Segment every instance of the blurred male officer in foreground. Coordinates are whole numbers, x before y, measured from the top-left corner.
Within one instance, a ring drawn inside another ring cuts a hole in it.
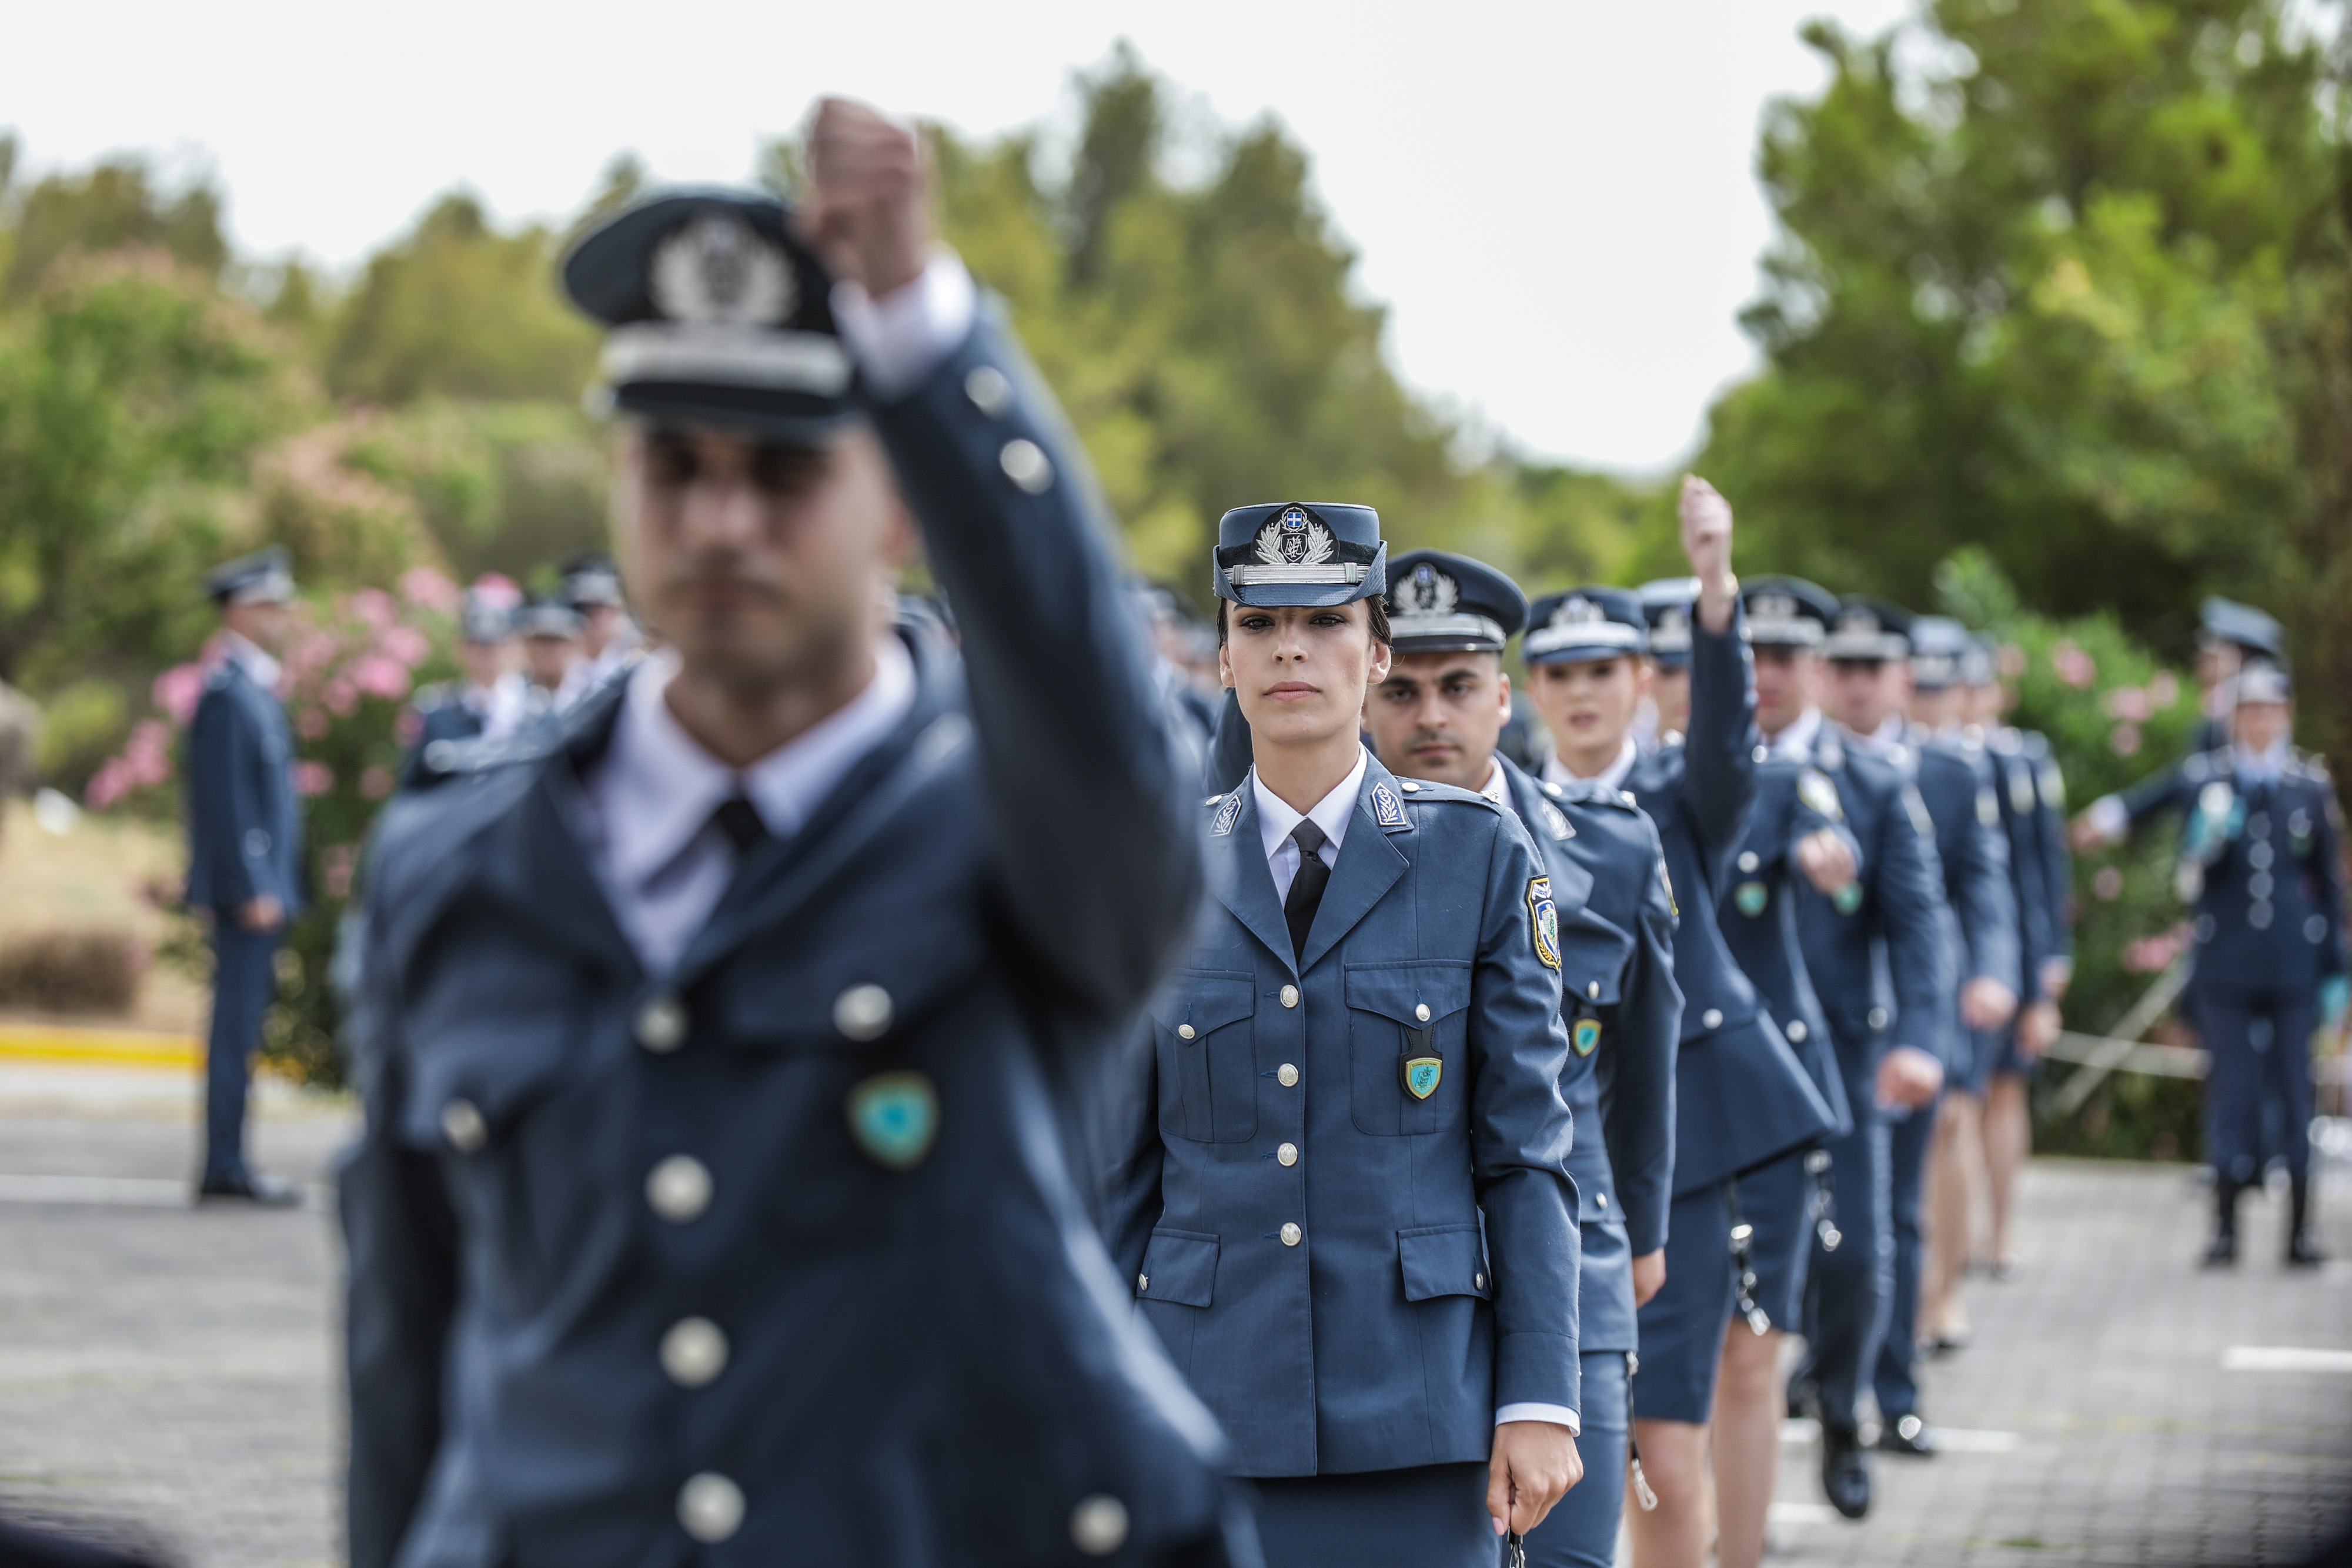
[[[280,670],[272,654],[283,638],[293,588],[285,550],[274,548],[231,562],[209,574],[206,590],[220,609],[219,652],[193,718],[187,743],[187,802],[190,845],[187,903],[208,918],[215,956],[214,1007],[207,1045],[205,1155],[198,1197],[238,1198],[278,1206],[297,1201],[292,1189],[248,1169],[243,1149],[250,1060],[276,988],[275,961],[288,922],[301,907],[301,830],[290,732],[275,691]]]
[[[1757,639],[1758,720],[1770,757],[1817,768],[1835,784],[1845,823],[1861,848],[1862,879],[1831,895],[1799,890],[1799,928],[1808,974],[1829,1022],[1854,1128],[1828,1144],[1839,1243],[1824,1233],[1815,1242],[1805,1290],[1806,1353],[1792,1385],[1791,1406],[1817,1406],[1822,1426],[1822,1486],[1832,1504],[1850,1519],[1867,1513],[1873,1490],[1869,1459],[1858,1442],[1860,1396],[1888,1322],[1894,1254],[1888,1113],[1927,1106],[1939,1091],[1956,967],[1930,820],[1915,787],[1886,764],[1854,748],[1846,734],[1825,720],[1819,705],[1821,652],[1860,653],[1856,642],[1832,643],[1826,629],[1842,617],[1838,601],[1813,584],[1789,577],[1751,582],[1747,598]],[[1892,644],[1874,643],[1884,658]]]
[[[2206,1098],[2209,1155],[2215,1176],[2216,1224],[2205,1258],[2209,1267],[2233,1264],[2238,1257],[2237,1204],[2242,1190],[2259,1183],[2269,1156],[2282,1159],[2290,1178],[2291,1211],[2284,1253],[2288,1264],[2306,1267],[2323,1260],[2309,1232],[2309,1127],[2313,1108],[2308,1045],[2315,1025],[2342,1018],[2347,996],[2340,814],[2331,779],[2318,758],[2292,748],[2292,683],[2278,665],[2247,664],[2231,684],[2232,741],[2228,748],[2194,756],[2168,774],[2175,782],[2143,815],[2168,808],[2186,816],[2180,890],[2195,904],[2193,1009],[2210,1059]],[[2120,838],[2127,808],[2109,795],[2085,813],[2095,830]]]
[[[1971,1054],[2015,1016],[2020,982],[2015,904],[2010,889],[2007,845],[1983,746],[1961,733],[1958,724],[1958,663],[1968,643],[1966,630],[1945,617],[1919,616],[1879,601],[1849,597],[1844,613],[1873,617],[1886,656],[1872,677],[1869,662],[1832,660],[1833,714],[1861,748],[1880,758],[1915,785],[1931,820],[1960,977],[1955,1018],[1946,1027],[1947,1086],[1968,1072]],[[1895,1248],[1889,1324],[1881,1341],[1873,1380],[1881,1420],[1880,1448],[1914,1457],[1932,1455],[1934,1442],[1917,1412],[1918,1307],[1923,1267],[1921,1208],[1927,1161],[1942,1121],[1939,1099],[1891,1122],[1891,1202]]]
[[[1579,1129],[1567,1166],[1578,1193],[1582,1260],[1579,1285],[1581,1396],[1579,1448],[1590,1475],[1527,1538],[1528,1561],[1539,1568],[1612,1563],[1625,1493],[1628,1364],[1636,1348],[1635,1311],[1662,1283],[1673,1156],[1675,1057],[1683,1000],[1673,977],[1673,916],[1656,828],[1618,791],[1536,781],[1496,749],[1512,706],[1501,652],[1526,620],[1527,600],[1508,577],[1475,559],[1434,550],[1412,550],[1390,563],[1389,613],[1394,655],[1387,679],[1372,690],[1365,716],[1380,759],[1396,774],[1470,789],[1515,812],[1543,856],[1558,915],[1563,1009],[1571,1050],[1559,1088]]]
[[[1100,1061],[1188,932],[1202,878],[1188,809],[1077,455],[1034,376],[951,255],[933,253],[916,135],[865,109],[828,100],[814,120],[808,206],[718,190],[666,195],[618,215],[578,244],[562,274],[573,300],[610,329],[604,365],[622,417],[614,531],[639,602],[672,653],[387,811],[375,846],[352,1043],[368,1122],[341,1185],[350,1264],[351,1559],[357,1568],[560,1564],[1226,1561],[1214,1427],[1135,1320],[1065,1167],[1066,1086]],[[891,626],[884,588],[916,540],[959,608],[964,659]]]

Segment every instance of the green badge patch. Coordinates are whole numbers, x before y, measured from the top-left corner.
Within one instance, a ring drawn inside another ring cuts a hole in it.
[[[1739,884],[1735,891],[1735,904],[1741,914],[1751,918],[1760,915],[1769,904],[1769,889],[1763,882],[1750,881]]]
[[[1859,907],[1863,899],[1863,889],[1858,882],[1849,882],[1839,889],[1832,897],[1833,906],[1841,915],[1852,915]]]
[[[1403,1059],[1402,1067],[1404,1090],[1416,1099],[1425,1101],[1436,1091],[1442,1078],[1443,1061],[1440,1057],[1412,1057]]]
[[[924,1161],[935,1139],[940,1121],[936,1090],[928,1076],[918,1071],[901,1071],[881,1073],[859,1082],[850,1092],[847,1102],[848,1121],[857,1141],[866,1153],[884,1166],[899,1171],[910,1170]]]
[[[1560,968],[1557,911],[1552,898],[1549,875],[1531,878],[1526,894],[1530,916],[1532,938],[1538,957],[1547,967],[1556,971]]]
[[[1579,1057],[1589,1057],[1598,1046],[1602,1032],[1600,1019],[1588,1017],[1576,1019],[1571,1030],[1571,1043]]]

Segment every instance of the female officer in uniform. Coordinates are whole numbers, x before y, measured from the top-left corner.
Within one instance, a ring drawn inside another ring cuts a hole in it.
[[[1360,742],[1365,695],[1389,671],[1384,548],[1370,507],[1292,504],[1240,507],[1223,517],[1215,559],[1223,674],[1248,724],[1255,764],[1234,790],[1210,799],[1204,813],[1218,896],[1194,950],[1155,1005],[1150,1078],[1113,1203],[1112,1231],[1144,1313],[1230,1437],[1236,1472],[1256,1479],[1266,1563],[1495,1568],[1498,1534],[1529,1531],[1578,1479],[1577,1197],[1565,1170],[1571,1119],[1557,1088],[1570,1049],[1559,1019],[1557,920],[1542,863],[1513,814],[1471,791],[1394,778]]]

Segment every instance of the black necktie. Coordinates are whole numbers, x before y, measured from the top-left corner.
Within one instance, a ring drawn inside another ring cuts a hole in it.
[[[1321,861],[1318,852],[1326,841],[1326,834],[1310,820],[1302,820],[1290,834],[1300,851],[1300,862],[1283,907],[1294,944],[1294,956],[1301,956],[1330,875],[1329,868]]]
[[[764,823],[757,810],[744,796],[738,794],[722,802],[714,811],[711,819],[728,837],[740,859],[747,855],[769,836]]]

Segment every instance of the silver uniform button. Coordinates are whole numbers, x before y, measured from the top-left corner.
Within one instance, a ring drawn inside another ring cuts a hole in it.
[[[1187,1023],[1179,1026],[1176,1031],[1180,1038],[1188,1040],[1194,1039],[1196,1035],[1196,1031],[1191,1024]]]
[[[1474,1273],[1474,1287],[1482,1290],[1486,1288],[1486,1275],[1482,1272]]]
[[[1286,1222],[1280,1228],[1280,1239],[1286,1247],[1297,1247],[1303,1239],[1303,1232],[1298,1225],[1294,1222]]]
[[[1421,787],[1419,782],[1408,779],[1400,781],[1400,788],[1406,792],[1418,792]]]
[[[474,1153],[485,1145],[488,1135],[487,1123],[480,1110],[470,1101],[458,1097],[447,1103],[441,1112],[440,1125],[449,1144],[460,1153]]]
[[[700,1472],[688,1479],[679,1491],[676,1511],[682,1529],[698,1543],[716,1544],[730,1539],[740,1529],[747,1505],[740,1488],[728,1477],[713,1472]]]
[[[446,738],[433,741],[426,746],[423,754],[423,759],[427,767],[436,771],[447,771],[457,759],[457,747],[456,742]]]
[[[2256,841],[2251,845],[2247,852],[2249,864],[2257,871],[2267,870],[2273,862],[2274,851],[2267,841]]]
[[[1276,1157],[1280,1165],[1286,1167],[1296,1166],[1299,1157],[1299,1152],[1296,1144],[1286,1142],[1279,1145],[1276,1153]]]
[[[1738,859],[1738,869],[1744,873],[1751,873],[1757,870],[1760,862],[1758,854],[1750,850],[1740,853]]]
[[[2268,903],[2256,903],[2251,906],[2248,912],[2248,921],[2251,926],[2257,930],[2264,930],[2272,924],[2273,914],[2273,908]]]
[[[725,1333],[709,1319],[697,1316],[680,1320],[665,1333],[658,1351],[662,1367],[674,1382],[686,1388],[699,1388],[714,1381],[725,1367],[729,1355],[729,1344]]]
[[[1606,1192],[1596,1193],[1596,1206],[1604,1209],[1609,1207],[1609,1200]]]
[[[1801,1043],[1808,1038],[1809,1030],[1806,1025],[1801,1019],[1790,1021],[1785,1032],[1789,1040]]]
[[[1013,389],[1008,377],[993,365],[981,365],[969,371],[964,382],[965,394],[977,411],[990,417],[999,416],[1011,405]]]
[[[881,986],[868,984],[850,988],[840,994],[834,1006],[834,1021],[840,1033],[852,1040],[866,1041],[877,1039],[889,1029],[895,1009],[891,998]]]
[[[645,1186],[648,1204],[658,1216],[676,1224],[694,1220],[707,1210],[713,1194],[713,1182],[709,1169],[692,1155],[676,1155],[657,1162],[649,1174]]]
[[[1724,1016],[1719,1009],[1708,1009],[1704,1011],[1701,1018],[1703,1027],[1709,1030],[1718,1029],[1722,1025]]]
[[[1032,495],[1041,494],[1053,485],[1054,474],[1052,461],[1037,444],[1025,438],[1016,438],[1004,445],[1000,454],[1000,464],[1003,471],[1017,487]]]
[[[666,1054],[676,1051],[683,1044],[688,1031],[688,1019],[684,1008],[675,997],[665,994],[648,1000],[637,1013],[635,1027],[635,1038],[643,1049],[657,1054]]]
[[[1292,1087],[1297,1085],[1300,1077],[1299,1070],[1295,1064],[1285,1062],[1280,1065],[1276,1071],[1277,1082],[1284,1087]]]
[[[1431,1019],[1431,1009],[1424,1003],[1416,1005],[1415,1015],[1417,1020],[1425,1023]]]
[[[1127,1541],[1129,1531],[1129,1511],[1118,1498],[1098,1492],[1081,1499],[1070,1515],[1069,1531],[1073,1543],[1087,1556],[1106,1557],[1117,1552]]]
[[[1149,1278],[1148,1274],[1139,1273],[1138,1277],[1138,1291],[1139,1294],[1148,1292],[1149,1287]]]
[[[1878,1030],[1885,1028],[1889,1020],[1889,1016],[1885,1008],[1874,1006],[1869,1009],[1865,1019],[1869,1028]]]
[[[1298,1005],[1299,994],[1297,988],[1294,985],[1286,984],[1281,988],[1278,998],[1282,1007],[1286,1009],[1294,1009]]]
[[[1597,999],[1601,993],[1601,984],[1597,979],[1588,983],[1587,990],[1589,998]]]
[[[1759,745],[1753,749],[1752,756],[1754,761],[1760,764],[1769,761],[1770,754],[1769,747]]]
[[[2268,899],[2273,891],[2273,880],[2268,872],[2258,871],[2252,873],[2248,880],[2248,893],[2252,899],[2261,900]]]

